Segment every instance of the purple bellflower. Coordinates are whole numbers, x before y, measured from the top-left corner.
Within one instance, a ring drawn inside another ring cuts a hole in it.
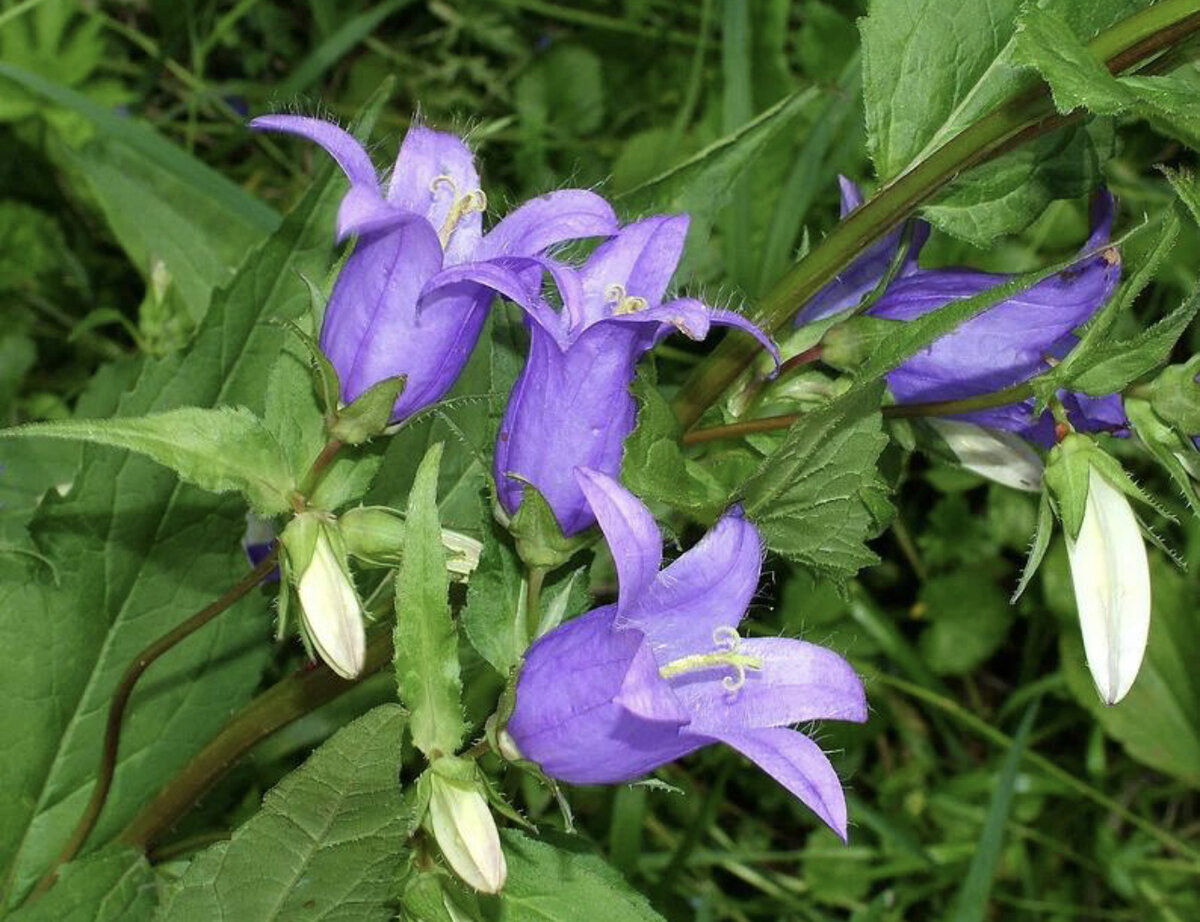
[[[579,468],[575,474],[612,551],[619,577],[619,602],[592,610],[544,635],[529,649],[517,683],[514,708],[502,740],[510,755],[536,762],[549,777],[576,784],[608,784],[635,780],[661,765],[715,742],[727,743],[766,770],[845,840],[848,825],[844,795],[837,773],[816,743],[790,726],[822,718],[864,722],[868,717],[863,685],[849,663],[821,646],[784,638],[741,639],[736,630],[758,585],[763,552],[759,534],[736,507],[722,517],[701,541],[660,572],[662,539],[651,514],[637,498],[603,473]]]
[[[901,243],[902,229],[898,228],[871,245],[806,303],[796,317],[796,325],[816,322],[855,306],[882,281],[898,252]],[[919,252],[929,236],[930,225],[917,219],[913,224],[909,249],[895,277],[902,278],[917,272]],[[864,199],[860,187],[844,176],[839,175],[838,179],[841,195],[840,218],[844,219],[862,205]]]
[[[1115,202],[1108,192],[1100,192],[1094,200],[1092,231],[1082,250],[1083,258],[1071,267],[980,313],[888,373],[888,384],[898,404],[963,398],[996,392],[1027,380],[1049,368],[1050,362],[1067,354],[1077,341],[1072,331],[1087,321],[1110,298],[1120,278],[1120,257],[1115,249],[1103,248],[1111,233]],[[894,281],[868,312],[873,316],[904,321],[915,319],[954,300],[975,296],[1009,280],[1011,276],[958,268],[919,271]],[[1048,414],[1035,418],[1033,400],[962,415],[956,418],[1018,433],[1045,446],[1053,442],[1053,424]],[[1062,399],[1074,426],[1085,431],[1121,431],[1127,426],[1119,395],[1098,398],[1064,392]]]
[[[611,208],[600,196],[585,190],[560,190],[529,201],[483,234],[482,213],[487,206],[471,152],[458,136],[414,125],[404,138],[385,193],[367,152],[353,137],[335,125],[315,118],[275,115],[253,119],[250,127],[299,135],[317,143],[331,155],[352,183],[337,213],[337,238],[358,235],[358,244],[339,275],[327,308],[319,342],[339,374],[342,401],[349,403],[382,379],[406,374],[407,383],[393,410],[393,420],[400,420],[441,398],[456,381],[480,334],[492,294],[486,280],[490,263],[512,257],[533,257],[566,240],[614,234],[618,224]]]
[[[677,329],[694,340],[704,340],[712,323],[736,326],[756,336],[779,360],[776,348],[758,328],[735,312],[711,308],[692,298],[662,301],[682,253],[689,222],[687,215],[660,215],[633,222],[598,247],[579,270],[547,262],[562,297],[562,308],[556,311],[543,301],[525,305],[532,338],[527,362],[513,389],[499,432],[494,468],[500,502],[509,513],[517,512],[526,480],[544,495],[565,534],[575,534],[593,525],[596,519],[572,473],[575,467],[589,467],[614,476],[620,469],[624,441],[634,427],[636,409],[630,388],[640,356]]]

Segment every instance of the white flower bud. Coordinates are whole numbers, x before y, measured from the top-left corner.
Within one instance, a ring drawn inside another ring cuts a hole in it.
[[[1043,474],[1043,462],[1036,452],[1020,437],[1012,433],[988,428],[964,421],[932,418],[928,420],[929,425],[940,435],[964,468],[1002,485],[1025,491],[1037,492],[1041,489]]]
[[[1148,638],[1151,599],[1148,561],[1145,545],[1129,501],[1121,491],[1109,483],[1093,466],[1089,470],[1088,491],[1080,532],[1073,540],[1068,532],[1066,542],[1087,661],[1100,696],[1111,706],[1121,700],[1131,688],[1141,664]]]
[[[496,825],[485,798],[473,783],[449,779],[432,770],[429,774],[431,786],[429,814],[434,836],[445,858],[457,875],[472,888],[485,893],[498,893],[506,882],[507,868]]]
[[[442,529],[441,538],[443,546],[447,552],[447,570],[454,576],[465,578],[469,576],[478,566],[483,547],[481,542],[467,535],[448,529]]]
[[[303,621],[308,635],[321,658],[338,675],[348,679],[357,677],[363,669],[365,658],[365,634],[361,605],[342,560],[334,551],[326,527],[319,527],[311,558],[298,579],[297,586]]]

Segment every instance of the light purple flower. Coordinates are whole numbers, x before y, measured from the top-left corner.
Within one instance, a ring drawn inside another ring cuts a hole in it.
[[[343,401],[349,403],[379,381],[403,373],[408,381],[394,409],[393,420],[401,419],[441,398],[455,382],[477,341],[492,295],[486,280],[489,264],[498,259],[535,256],[568,239],[611,235],[618,226],[611,208],[599,195],[583,190],[563,190],[542,196],[515,210],[484,235],[481,215],[487,206],[471,152],[458,136],[414,125],[403,141],[385,193],[369,156],[355,139],[336,125],[314,118],[274,115],[253,119],[250,127],[296,134],[320,144],[336,161],[352,184],[340,206],[337,227],[338,240],[357,234],[360,240],[333,287],[319,341],[339,374]]]
[[[1112,296],[1120,277],[1120,259],[1115,249],[1103,249],[1112,229],[1114,202],[1110,194],[1101,191],[1093,202],[1093,230],[1081,252],[1086,256],[1066,270],[982,312],[888,373],[888,386],[899,404],[964,398],[996,392],[1025,381],[1048,369],[1051,360],[1065,356],[1078,341],[1072,331],[1086,322]],[[955,300],[975,296],[1009,280],[1011,276],[958,268],[919,271],[894,281],[868,312],[873,316],[908,322]],[[1035,418],[1033,400],[998,408],[959,415],[960,419],[1019,433],[1044,445],[1053,442],[1053,424],[1048,415]],[[1125,432],[1127,424],[1118,394],[1100,398],[1064,393],[1060,396],[1076,429]]]
[[[823,319],[855,306],[881,282],[895,258],[901,244],[902,228],[898,228],[871,245],[806,303],[796,316],[796,326]],[[925,221],[914,220],[909,248],[897,274],[897,278],[906,277],[918,271],[918,255],[929,235],[930,227]],[[839,174],[838,180],[841,194],[840,218],[844,219],[863,204],[863,195],[856,183]]]
[[[660,572],[662,539],[653,518],[641,502],[612,479],[596,471],[579,469],[575,475],[607,539],[619,573],[619,602],[592,611],[555,629],[530,647],[517,682],[514,710],[506,730],[521,757],[536,762],[547,775],[574,784],[607,784],[632,780],[703,746],[723,741],[756,762],[845,839],[847,822],[845,799],[837,773],[816,743],[790,726],[820,719],[867,720],[864,686],[847,661],[826,648],[786,638],[741,639],[736,630],[758,586],[763,550],[758,532],[735,507],[696,545]]]
[[[532,341],[527,362],[515,385],[501,425],[495,455],[495,474],[500,501],[511,514],[520,506],[525,481],[531,482],[547,499],[565,534],[578,533],[596,521],[572,473],[575,467],[586,466],[614,476],[620,468],[624,440],[634,427],[635,405],[629,389],[640,356],[672,332],[680,331],[694,340],[704,340],[713,322],[739,327],[757,337],[777,357],[777,349],[756,326],[732,311],[709,308],[696,299],[683,298],[661,303],[682,253],[689,221],[686,215],[657,215],[630,224],[599,247],[579,270],[547,263],[555,277],[563,304],[559,311],[542,302],[526,306]]]

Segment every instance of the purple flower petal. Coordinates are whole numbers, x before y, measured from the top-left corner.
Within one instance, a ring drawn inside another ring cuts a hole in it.
[[[796,317],[796,324],[800,325],[824,319],[856,305],[877,286],[887,273],[900,246],[902,228],[891,232],[870,246],[806,303]],[[930,227],[925,221],[914,221],[909,250],[896,278],[902,278],[918,271],[918,255],[929,235]],[[863,204],[863,196],[858,186],[840,174],[838,180],[841,191],[841,203],[840,214],[843,219]]]
[[[528,358],[507,405],[496,444],[494,469],[500,502],[511,514],[516,512],[524,489],[519,481],[507,475],[511,472],[533,483],[548,501],[566,535],[578,533],[594,524],[595,518],[573,473],[575,467],[587,467],[612,475],[619,473],[624,441],[633,428],[637,409],[629,389],[637,360],[652,338],[635,327],[606,323],[592,326],[565,350],[541,325],[532,325]]]
[[[580,271],[586,311],[585,326],[612,314],[613,300],[610,296],[614,286],[619,286],[625,296],[643,298],[649,306],[657,306],[662,300],[682,254],[690,219],[685,215],[658,215],[628,224],[615,236],[598,247]]]
[[[533,256],[567,240],[612,235],[618,231],[618,222],[612,208],[604,198],[590,191],[569,189],[549,193],[530,200],[509,214],[485,235],[477,258],[491,258],[505,256]]]
[[[677,730],[687,716],[680,710],[678,720],[642,719],[616,700],[624,689],[633,703],[633,688],[649,689],[655,682],[662,688],[638,698],[652,714],[662,714],[662,704],[648,705],[648,698],[670,693],[666,682],[659,677],[654,659],[644,653],[644,638],[635,630],[612,630],[616,606],[606,606],[568,622],[570,630],[558,629],[536,641],[527,654],[516,688],[518,704],[506,728],[524,757],[537,763],[549,776],[573,783],[612,783],[631,780],[704,744],[703,740],[682,738]]]
[[[719,739],[742,753],[767,772],[807,806],[843,840],[847,841],[847,813],[844,793],[835,769],[817,744],[799,732],[781,728],[771,728],[723,733]]]
[[[827,719],[866,722],[868,715],[863,684],[848,662],[828,648],[783,637],[742,640],[736,652],[761,660],[761,669],[746,671],[744,684],[735,691],[726,690],[722,680],[730,674],[729,667],[687,674],[671,680],[677,698],[691,711],[690,731],[713,736],[755,728],[787,726],[814,720]]]
[[[736,508],[722,517],[703,539],[659,573],[633,605],[622,611],[622,618],[645,633],[660,664],[713,648],[715,631],[719,628],[735,627],[741,620],[758,586],[763,554],[761,539],[755,527]]]
[[[449,330],[417,322],[417,300],[426,282],[441,268],[442,252],[438,238],[428,223],[418,216],[410,216],[391,229],[362,238],[342,270],[332,292],[321,332],[321,346],[338,371],[344,402],[350,403],[378,381],[397,374],[409,374],[409,381],[400,403],[409,405],[414,387],[421,388],[426,365],[441,359],[443,341]]]
[[[619,611],[621,615],[629,615],[631,605],[642,596],[659,575],[661,560],[662,537],[652,516],[643,503],[610,476],[584,467],[577,467],[575,477],[607,541],[617,568],[619,583]]]

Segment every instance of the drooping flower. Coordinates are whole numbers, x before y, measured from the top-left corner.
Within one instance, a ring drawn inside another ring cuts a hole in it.
[[[847,818],[843,791],[836,772],[817,744],[790,726],[818,719],[867,720],[864,687],[848,662],[826,648],[788,638],[742,639],[736,632],[758,584],[763,552],[758,532],[735,507],[696,545],[660,572],[662,539],[652,516],[637,498],[602,473],[579,468],[577,480],[601,526],[616,563],[619,580],[618,603],[593,610],[543,636],[529,649],[517,683],[514,710],[502,739],[510,753],[537,763],[548,776],[572,783],[605,784],[631,780],[706,745],[723,741],[756,762],[845,839]]]
[[[539,197],[518,208],[484,235],[481,216],[487,204],[470,151],[458,136],[414,125],[403,140],[386,192],[382,189],[369,155],[355,139],[336,125],[315,118],[275,115],[253,119],[250,127],[299,135],[320,144],[336,161],[352,183],[339,208],[337,239],[358,235],[357,246],[339,275],[326,310],[319,342],[339,374],[343,402],[349,403],[379,381],[402,374],[408,381],[394,408],[393,420],[399,420],[441,398],[455,382],[478,339],[492,294],[485,280],[487,263],[503,257],[533,257],[566,240],[612,234],[618,225],[611,208],[600,196],[586,190],[562,190]],[[455,267],[453,278],[443,273]]]
[[[806,303],[796,317],[796,325],[819,321],[856,305],[883,280],[900,249],[903,229],[896,229],[871,245]],[[897,273],[896,278],[906,277],[918,271],[918,258],[920,250],[929,236],[930,227],[925,221],[915,220],[912,225],[909,248]],[[854,182],[840,174],[838,180],[841,194],[840,217],[844,219],[863,204],[862,191]]]
[[[636,409],[630,389],[639,357],[672,332],[680,331],[694,340],[704,340],[712,323],[736,326],[751,333],[776,355],[775,347],[758,328],[733,311],[710,308],[693,298],[662,301],[682,253],[689,221],[686,215],[659,215],[631,223],[599,247],[578,271],[564,266],[552,266],[563,304],[557,312],[542,300],[526,309],[532,342],[526,364],[515,384],[501,426],[495,454],[495,474],[500,501],[509,513],[517,512],[527,480],[545,496],[566,535],[578,533],[596,521],[572,473],[575,467],[586,466],[615,476],[620,467],[624,440],[633,429]]]
[[[980,313],[888,373],[888,386],[899,404],[965,398],[1000,391],[1034,377],[1071,350],[1078,341],[1072,331],[1087,321],[1111,296],[1121,276],[1118,251],[1104,247],[1112,228],[1114,200],[1104,191],[1094,200],[1092,233],[1083,248],[1083,258],[1069,268]],[[963,269],[922,270],[893,281],[883,296],[870,308],[869,315],[908,322],[955,300],[975,296],[1009,280],[1010,276]],[[1044,445],[1052,444],[1054,427],[1048,414],[1035,415],[1032,400],[955,417],[998,429],[1013,431]],[[1096,398],[1066,392],[1060,396],[1076,430],[1125,432],[1127,424],[1118,395]]]
[[[1096,687],[1106,704],[1116,704],[1128,693],[1139,671],[1147,643],[1151,610],[1151,585],[1145,544],[1128,498],[1092,465],[1088,473],[1087,497],[1081,526],[1074,538],[1068,531],[1066,544],[1086,657]]]

